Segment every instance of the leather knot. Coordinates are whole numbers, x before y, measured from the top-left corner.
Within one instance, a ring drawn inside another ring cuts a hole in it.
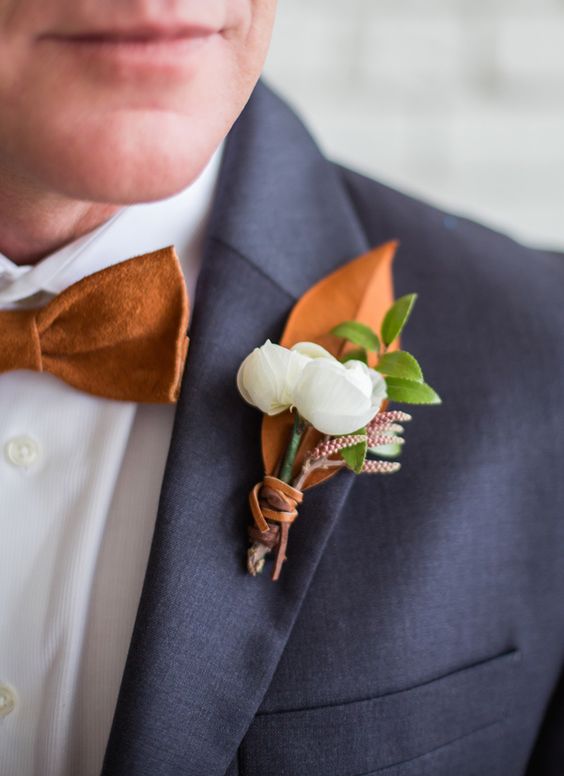
[[[253,545],[249,551],[248,562],[248,571],[254,575],[262,569],[264,555],[271,551],[276,549],[276,556],[272,579],[277,580],[280,576],[282,565],[286,557],[285,552],[287,545],[289,528],[298,515],[297,506],[303,501],[303,493],[299,490],[273,476],[266,475],[262,481],[254,486],[249,496],[251,510],[255,525],[249,526],[248,533]],[[257,553],[257,544],[262,548]]]

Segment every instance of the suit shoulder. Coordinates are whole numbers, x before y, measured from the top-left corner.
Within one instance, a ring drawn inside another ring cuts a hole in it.
[[[397,239],[400,245],[394,271],[396,290],[402,293],[418,289],[429,305],[429,316],[437,318],[437,307],[450,309],[450,300],[455,300],[449,319],[453,325],[462,327],[474,326],[478,315],[484,327],[484,332],[497,331],[500,337],[517,339],[533,349],[542,340],[544,350],[564,354],[564,254],[525,246],[505,235],[463,217],[446,212],[386,186],[361,174],[336,165],[337,174],[341,176],[355,211],[371,245],[375,246],[391,239]],[[462,316],[457,324],[457,315]]]
[[[541,270],[564,282],[564,253],[536,248],[524,245],[504,234],[468,218],[446,211],[386,185],[361,173],[338,164],[333,164],[343,181],[360,220],[370,240],[379,239],[382,234],[393,234],[402,241],[402,235],[408,239],[433,240],[438,249],[453,247],[471,260],[473,255],[511,257],[516,271],[520,268],[526,273]]]

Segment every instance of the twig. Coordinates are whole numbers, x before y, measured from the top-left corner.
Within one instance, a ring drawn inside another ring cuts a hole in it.
[[[321,469],[340,468],[346,465],[344,460],[330,460],[325,457],[312,461],[309,459],[304,464],[300,473],[294,482],[293,487],[302,490],[306,480],[310,476],[313,471]]]

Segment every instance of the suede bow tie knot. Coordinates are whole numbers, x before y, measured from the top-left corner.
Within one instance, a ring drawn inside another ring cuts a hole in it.
[[[177,400],[188,347],[188,298],[178,258],[172,246],[121,262],[86,277],[67,288],[41,309],[0,311],[0,373],[20,369],[49,372],[82,391],[107,398],[139,402],[173,403]]]

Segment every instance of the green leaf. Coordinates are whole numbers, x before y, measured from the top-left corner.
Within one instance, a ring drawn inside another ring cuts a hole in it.
[[[332,329],[330,333],[336,336],[346,339],[359,346],[369,351],[374,351],[379,352],[380,346],[380,342],[378,336],[371,328],[364,324],[354,321],[345,321]]]
[[[392,401],[401,403],[418,404],[440,404],[441,400],[437,393],[428,384],[402,378],[388,377],[386,379],[388,398]]]
[[[392,377],[404,378],[410,380],[422,383],[424,378],[420,365],[412,355],[404,351],[397,351],[383,354],[379,360],[376,369],[383,374]]]
[[[364,362],[366,365],[368,361],[366,349],[362,348],[352,350],[343,355],[340,362],[344,363],[351,360],[358,360]]]
[[[390,345],[399,335],[403,329],[409,317],[417,298],[417,294],[409,294],[398,299],[387,312],[384,318],[381,329],[381,336],[382,340],[386,346]]]
[[[399,457],[402,451],[403,447],[401,444],[391,444],[389,445],[382,445],[375,447],[369,448],[367,452],[386,458],[395,458]]]
[[[355,445],[344,449],[340,451],[340,454],[349,468],[351,468],[357,475],[361,472],[365,461],[367,450],[367,441],[365,440]],[[354,432],[354,434],[366,435],[366,427]]]

